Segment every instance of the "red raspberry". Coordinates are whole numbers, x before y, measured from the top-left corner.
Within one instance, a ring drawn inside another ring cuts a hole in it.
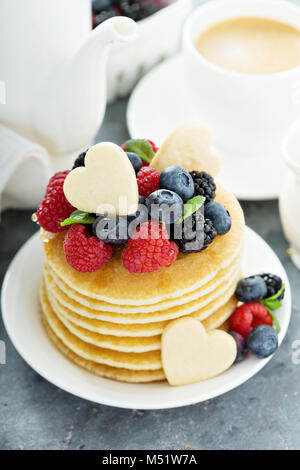
[[[151,145],[152,149],[154,152],[155,153],[159,150],[158,146],[157,148],[154,142],[148,139],[146,139],[149,143]]]
[[[156,170],[154,168],[150,168],[145,166],[141,168],[137,174],[137,181],[139,192],[139,194],[145,197],[147,197],[153,192],[159,189],[159,183],[160,173]]]
[[[81,224],[74,224],[69,228],[64,241],[64,249],[67,262],[76,270],[82,272],[92,272],[101,268],[112,256],[112,246],[103,242],[95,236],[89,236],[88,232],[85,226]]]
[[[154,142],[148,139],[146,139],[149,143],[151,145],[152,149],[154,152],[155,153],[159,150],[158,146],[157,148]],[[142,159],[142,164],[143,168],[145,166],[149,166],[149,162],[147,162],[143,160]]]
[[[123,266],[131,273],[141,273],[152,272],[157,270],[164,266],[166,267],[170,266],[177,256],[178,252],[178,248],[176,244],[168,239],[168,234],[157,221],[150,221],[142,224],[136,231],[128,242],[122,253]]]
[[[65,230],[65,227],[60,226],[61,222],[70,216],[70,215],[75,209],[67,200],[64,194],[63,189],[64,181],[69,172],[68,170],[63,172],[59,172],[50,178],[43,200],[37,210],[37,217],[39,225],[47,231],[55,233],[60,232]]]
[[[273,319],[271,315],[265,306],[259,302],[248,302],[250,303],[245,303],[240,306],[236,308],[230,319],[230,329],[241,334],[245,338],[247,338],[248,334],[256,327],[263,324],[271,326],[273,325]]]

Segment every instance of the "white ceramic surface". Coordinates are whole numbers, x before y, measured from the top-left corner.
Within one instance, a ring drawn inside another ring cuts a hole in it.
[[[259,167],[262,160],[269,159],[276,162],[281,159],[281,145],[283,136],[289,126],[300,114],[299,86],[300,76],[300,66],[279,73],[265,74],[248,74],[234,72],[218,66],[208,61],[196,50],[195,41],[199,34],[213,24],[229,18],[242,16],[265,17],[281,21],[300,29],[300,7],[281,0],[215,0],[201,6],[191,14],[185,25],[183,33],[183,46],[184,68],[186,75],[186,85],[190,93],[190,99],[198,117],[204,121],[213,132],[216,145],[234,158],[237,165],[244,165],[245,158],[253,159],[253,166]],[[270,178],[269,172],[265,172],[264,179]],[[244,184],[248,175],[245,170]],[[276,183],[280,186],[280,179]]]
[[[179,124],[188,119],[198,119],[197,114],[190,103],[185,83],[184,64],[182,55],[178,55],[157,66],[140,81],[132,94],[127,108],[127,124],[131,137],[136,138],[144,137],[151,139],[159,145],[163,142],[167,135]],[[222,166],[219,180],[235,194],[240,199],[247,200],[278,199],[284,166],[281,158],[275,160],[272,155],[266,155],[257,162],[250,157],[237,158],[231,152],[227,152],[216,145],[214,129],[211,129],[215,147],[222,158]]]
[[[6,104],[0,106],[0,122],[11,128],[25,137],[41,144],[53,155],[62,157],[78,151],[90,144],[102,122],[106,105],[106,69],[109,46],[113,41],[128,42],[136,39],[136,23],[126,17],[117,17],[110,19],[91,31],[91,7],[90,0],[76,0],[76,7],[73,0],[53,0],[45,2],[38,0],[0,0],[0,15],[2,27],[0,29],[0,61],[1,65],[0,80],[6,84]]]
[[[175,0],[168,6],[147,18],[137,22],[137,37],[135,41],[129,44],[115,44],[112,49],[108,62],[107,73],[108,71],[108,100],[112,101],[120,97],[125,96],[131,91],[137,80],[156,64],[166,58],[175,53],[178,48],[181,37],[183,23],[192,6],[192,0]]]
[[[288,131],[283,143],[283,156],[288,169],[281,192],[279,200],[280,214],[285,235],[291,245],[288,252],[297,268],[300,269],[300,191],[300,121],[296,121]]]
[[[131,384],[121,383],[97,377],[72,364],[59,353],[51,343],[45,333],[40,321],[38,295],[42,271],[42,249],[38,234],[36,234],[22,247],[12,262],[7,272],[3,283],[1,304],[4,323],[11,340],[20,354],[30,366],[46,379],[61,388],[75,395],[95,402],[118,407],[140,409],[157,409],[177,407],[203,401],[222,394],[238,386],[254,375],[266,365],[270,358],[259,360],[252,357],[232,367],[222,375],[205,382],[179,387],[170,387],[165,383],[143,384]],[[291,295],[289,283],[285,271],[278,258],[267,244],[254,232],[247,227],[245,239],[245,253],[243,263],[244,274],[248,275],[263,271],[275,272],[282,277],[286,285],[286,292],[283,307],[276,312],[282,329],[279,338],[280,344],[286,333],[290,319],[291,307]]]

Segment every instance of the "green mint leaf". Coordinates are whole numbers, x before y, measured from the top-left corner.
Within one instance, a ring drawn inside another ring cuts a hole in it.
[[[281,330],[279,322],[276,316],[273,311],[266,306],[266,307],[273,319],[274,324],[277,334],[279,334]]]
[[[281,307],[282,305],[280,301],[276,299],[278,299],[285,288],[285,285],[283,284],[280,290],[274,295],[268,298],[263,299],[259,302],[261,303],[266,306],[266,307],[269,311],[272,310],[272,311],[277,309]]]
[[[138,154],[143,161],[150,163],[154,156],[155,155],[153,150],[150,144],[147,140],[143,139],[130,139],[125,142],[125,151],[128,152],[132,152]]]
[[[70,217],[64,220],[60,225],[62,226],[66,226],[77,223],[86,224],[92,224],[95,220],[95,218],[89,215],[89,213],[78,210],[75,210],[70,216]]]
[[[201,208],[205,201],[205,197],[203,196],[196,196],[186,202],[184,206],[184,214],[181,219],[180,219],[175,223],[177,224],[182,223],[185,219],[189,217],[200,208]]]
[[[275,310],[281,307],[282,306],[281,302],[280,302],[276,300],[270,300],[264,299],[261,303],[267,307],[273,310]]]

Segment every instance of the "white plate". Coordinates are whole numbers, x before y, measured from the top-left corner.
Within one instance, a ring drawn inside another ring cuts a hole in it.
[[[197,119],[196,112],[192,109],[185,84],[183,57],[178,55],[153,68],[137,85],[130,98],[127,111],[127,124],[131,138],[149,138],[159,146],[172,130],[179,124],[188,119]],[[247,158],[234,156],[216,148],[222,159],[222,168],[219,180],[235,194],[241,200],[264,200],[278,198],[284,166],[282,159],[265,157]]]
[[[112,406],[135,409],[159,409],[177,407],[207,400],[231,390],[246,381],[266,365],[270,358],[263,360],[259,360],[252,357],[239,364],[232,367],[221,375],[208,381],[191,385],[178,387],[170,387],[167,383],[141,384],[127,384],[97,377],[72,364],[55,349],[44,332],[40,319],[38,295],[42,271],[42,249],[38,233],[25,243],[13,260],[5,276],[2,292],[2,313],[5,326],[10,337],[17,350],[27,363],[43,377],[57,386],[79,397],[99,403]],[[289,284],[285,271],[278,258],[264,240],[247,227],[245,241],[245,256],[243,262],[244,275],[247,275],[263,271],[276,273],[282,277],[286,285],[286,292],[283,307],[277,311],[281,327],[279,338],[280,344],[283,339],[289,324],[291,308],[291,297]]]

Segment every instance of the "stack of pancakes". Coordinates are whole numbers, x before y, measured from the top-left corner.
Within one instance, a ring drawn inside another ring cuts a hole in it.
[[[243,213],[236,198],[222,188],[218,187],[216,199],[228,209],[232,218],[232,228],[226,235],[217,237],[207,249],[199,253],[179,254],[176,260],[171,266],[152,273],[140,274],[129,273],[122,265],[121,255],[122,247],[114,248],[113,258],[98,271],[90,273],[77,272],[66,261],[63,248],[64,232],[44,242],[45,257],[44,274],[41,291],[42,318],[46,329],[50,337],[59,350],[75,363],[97,375],[128,382],[147,382],[165,379],[161,361],[161,334],[168,322],[185,315],[189,315],[202,321],[206,329],[226,327],[226,322],[236,306],[234,293],[237,282],[241,275],[240,265],[242,252],[244,222]]]

